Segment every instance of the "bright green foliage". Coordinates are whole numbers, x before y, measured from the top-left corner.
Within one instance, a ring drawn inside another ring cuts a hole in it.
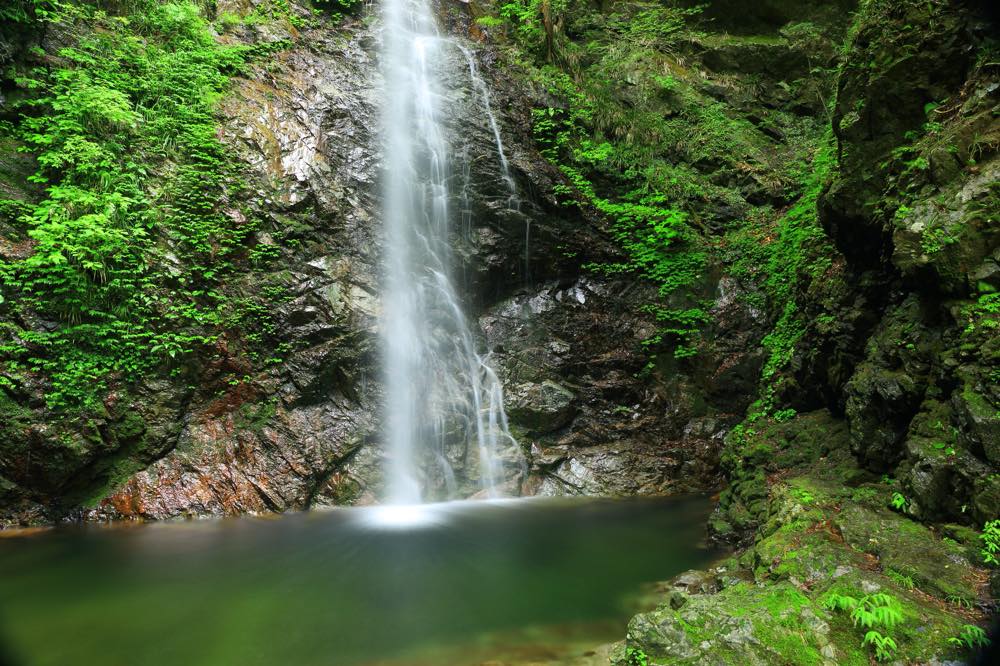
[[[871,646],[874,652],[877,661],[888,661],[894,656],[897,649],[895,641],[891,637],[886,636],[875,630],[869,630],[865,635],[861,645]]]
[[[5,0],[0,6],[0,21],[7,21],[24,24],[28,24],[34,21],[44,21],[59,15],[61,2],[57,0]]]
[[[830,610],[839,611],[849,611],[854,626],[867,630],[862,641],[862,646],[870,646],[878,662],[893,658],[897,648],[896,642],[889,636],[882,633],[880,629],[891,630],[903,621],[902,607],[896,598],[886,593],[876,593],[863,596],[859,599],[849,595],[829,593],[823,601],[823,605]]]
[[[649,666],[649,659],[647,654],[641,648],[627,647],[626,650],[626,657],[628,666]]]
[[[289,4],[288,0],[265,0],[253,7],[252,11],[244,17],[244,22],[248,25],[254,25],[280,21],[285,21],[294,27],[302,27],[303,23],[302,19],[293,12]]]
[[[762,231],[754,231],[746,238],[734,238],[744,249],[734,266],[735,274],[762,275],[765,292],[772,305],[780,308],[777,322],[761,342],[769,354],[761,373],[760,399],[751,408],[752,418],[765,415],[773,409],[779,372],[791,360],[795,347],[805,332],[807,323],[799,309],[796,297],[805,279],[818,279],[830,266],[830,242],[819,223],[817,209],[818,200],[834,164],[833,141],[828,137],[815,155],[801,195],[786,213],[779,218],[773,240],[764,244],[757,235]]]
[[[583,205],[603,213],[624,256],[623,261],[585,264],[585,268],[605,274],[631,273],[657,284],[661,298],[647,307],[661,326],[645,343],[652,353],[670,348],[676,358],[694,354],[708,316],[707,269],[719,249],[735,275],[747,278],[746,287],[763,286],[768,300],[754,305],[779,313],[779,322],[763,342],[770,353],[762,382],[766,389],[761,413],[770,413],[774,402],[773,385],[807,326],[794,298],[806,278],[821,275],[829,268],[831,253],[816,214],[816,203],[834,161],[832,136],[819,151],[808,150],[818,139],[814,126],[795,125],[803,140],[777,160],[774,142],[730,104],[704,96],[688,74],[689,63],[677,55],[683,44],[697,43],[705,37],[692,26],[701,10],[649,2],[619,3],[599,7],[577,0],[515,0],[502,2],[498,14],[506,20],[506,36],[514,41],[513,57],[559,104],[533,111],[535,141],[545,156],[563,172],[569,184],[556,190],[565,205]],[[784,215],[765,205],[751,206],[737,183],[752,181],[772,200],[795,201]],[[725,211],[749,209],[748,218],[735,226]],[[712,236],[724,231],[724,242]]]
[[[128,380],[214,341],[227,306],[218,286],[254,227],[222,212],[221,201],[236,194],[238,179],[217,137],[213,109],[231,76],[250,58],[282,46],[226,47],[215,41],[197,5],[190,0],[164,3],[142,0],[128,16],[113,16],[86,4],[51,20],[76,21],[83,18],[95,28],[58,52],[57,66],[38,67],[17,82],[31,93],[22,104],[19,124],[0,128],[36,157],[38,169],[31,179],[45,189],[37,203],[1,202],[11,224],[29,239],[33,250],[27,258],[0,263],[1,297],[23,317],[35,313],[54,322],[42,329],[22,330],[9,325],[0,332],[3,371],[12,379],[27,371],[42,373],[51,384],[45,399],[52,408],[95,408],[110,380]],[[155,192],[148,187],[155,172],[159,184]]]
[[[1000,560],[997,559],[1000,554],[1000,519],[986,522],[980,535],[983,545],[980,551],[985,563],[994,566],[1000,566]]]
[[[542,25],[542,0],[515,0],[515,1],[503,3],[498,11],[501,17],[514,25],[514,29],[519,40],[526,44],[538,46],[544,37],[544,29]]]
[[[910,590],[915,587],[912,577],[896,571],[890,568],[885,570],[885,575],[896,584],[905,589]]]
[[[519,0],[502,4],[499,12],[521,52],[534,58],[527,66],[530,75],[564,105],[533,110],[533,136],[542,154],[560,169],[570,184],[555,187],[564,206],[588,206],[601,212],[609,222],[612,235],[623,251],[624,262],[586,264],[584,268],[608,275],[631,273],[655,283],[663,300],[675,298],[670,308],[659,302],[646,306],[660,326],[644,344],[653,351],[662,346],[670,347],[677,358],[693,354],[698,331],[707,319],[703,303],[686,296],[686,289],[699,281],[708,257],[702,242],[679,205],[680,187],[668,148],[683,139],[699,151],[711,143],[689,135],[694,123],[669,121],[654,106],[623,104],[616,98],[627,68],[645,67],[646,57],[662,61],[694,11],[646,3],[618,7],[594,16],[602,22],[601,30],[586,44],[567,38],[555,18],[582,11],[593,12],[593,8],[571,0]],[[641,87],[655,101],[656,94],[677,87],[674,81],[644,70]],[[692,113],[702,113],[701,104],[691,104]],[[685,303],[676,303],[677,294],[685,294]],[[582,58],[592,61],[590,66],[580,65]],[[553,20],[546,26],[545,11]],[[691,190],[684,196],[701,196]]]
[[[855,625],[868,629],[880,627],[891,629],[900,623],[903,618],[899,601],[889,594],[881,593],[876,593],[864,596],[859,599],[849,595],[843,595],[832,593],[825,598],[823,603],[825,607],[831,610],[850,611],[852,620]]]
[[[882,593],[877,593],[864,596],[852,611],[851,617],[856,626],[860,626],[864,628],[883,627],[891,629],[902,621],[902,612],[898,600],[890,595]]]
[[[959,636],[949,638],[948,642],[957,646],[972,649],[979,647],[983,647],[991,643],[984,630],[978,626],[966,624],[962,629]]]
[[[904,495],[898,492],[894,492],[891,497],[890,501],[890,505],[894,510],[899,511],[905,511],[907,507],[908,502]]]
[[[962,314],[967,323],[964,333],[965,336],[971,336],[978,330],[992,331],[1000,327],[1000,292],[991,292],[980,295],[974,303],[964,309]]]

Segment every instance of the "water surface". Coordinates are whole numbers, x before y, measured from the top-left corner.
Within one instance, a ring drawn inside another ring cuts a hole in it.
[[[666,500],[518,500],[451,502],[403,510],[380,508],[340,509],[269,518],[247,518],[119,527],[64,528],[30,536],[0,539],[0,633],[10,663],[29,665],[167,666],[415,664],[518,663],[517,653],[555,644],[599,643],[623,637],[629,610],[627,602],[645,582],[660,580],[704,563],[712,556],[701,544],[710,504],[704,497]]]

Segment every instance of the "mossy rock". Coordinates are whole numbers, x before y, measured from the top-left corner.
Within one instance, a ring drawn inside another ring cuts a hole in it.
[[[961,390],[954,393],[952,400],[962,430],[963,438],[974,448],[982,451],[986,458],[993,464],[1000,464],[1000,408],[967,383]]]
[[[979,574],[969,561],[963,548],[955,542],[943,540],[926,526],[887,509],[879,511],[848,504],[834,519],[847,544],[858,550],[876,556],[882,568],[889,568],[912,578],[915,585],[925,592],[943,599],[958,599],[973,600],[979,596]]]
[[[829,638],[830,626],[823,618],[829,614],[791,583],[785,582],[776,585],[760,586],[750,583],[739,583],[714,595],[694,595],[677,611],[668,606],[634,617],[629,624],[626,645],[647,654],[650,666],[664,664],[770,664],[779,663],[812,664],[839,662],[845,664],[867,664],[859,650],[854,656],[838,655]],[[625,666],[626,662],[612,662],[617,666]]]
[[[672,664],[870,664],[874,656],[862,642],[866,630],[855,626],[849,612],[831,610],[825,605],[832,594],[859,598],[879,591],[897,600],[903,622],[890,629],[882,629],[898,646],[895,657],[905,663],[931,663],[962,659],[961,651],[949,643],[971,619],[983,574],[968,559],[979,538],[973,530],[954,524],[945,531],[952,540],[945,540],[926,527],[885,507],[891,486],[866,482],[851,488],[842,481],[852,477],[848,462],[836,454],[770,487],[766,522],[759,531],[756,545],[708,574],[689,573],[675,579],[659,609],[635,617],[629,625],[627,641],[612,654],[613,666],[634,666],[636,655],[646,654],[648,666]],[[689,585],[708,575],[712,585]]]
[[[860,597],[875,591],[885,591],[897,599],[903,618],[902,623],[890,630],[882,629],[898,643],[897,657],[905,663],[927,663],[961,659],[963,655],[947,639],[957,635],[967,620],[948,613],[939,606],[923,602],[919,595],[891,588],[889,582],[878,574],[857,570],[850,570],[827,584],[814,587],[800,587],[789,581],[764,584],[738,582],[718,593],[687,596],[683,605],[675,609],[666,604],[654,611],[636,616],[629,624],[625,646],[612,661],[613,666],[627,666],[627,648],[646,654],[649,666],[681,664],[794,664],[798,665],[871,664],[873,656],[862,643],[865,630],[854,625],[848,613],[828,610],[824,604],[829,592]]]

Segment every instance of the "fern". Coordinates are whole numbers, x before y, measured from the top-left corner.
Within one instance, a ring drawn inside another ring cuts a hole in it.
[[[949,638],[948,642],[959,647],[972,649],[989,645],[990,641],[983,629],[978,626],[966,624],[962,629],[959,636]]]
[[[983,542],[983,546],[980,551],[985,564],[996,566],[1000,565],[998,558],[1000,555],[1000,519],[986,522],[983,528],[983,532],[979,538]]]
[[[892,637],[879,630],[891,630],[903,621],[902,607],[896,598],[886,593],[873,593],[859,598],[830,592],[823,600],[824,607],[836,611],[848,612],[855,627],[867,629],[861,645],[871,647],[878,661],[884,661],[892,658],[897,650],[897,645]]]
[[[892,658],[897,650],[897,646],[894,640],[890,637],[886,636],[875,630],[870,630],[865,635],[861,645],[872,646],[877,661],[886,661]]]

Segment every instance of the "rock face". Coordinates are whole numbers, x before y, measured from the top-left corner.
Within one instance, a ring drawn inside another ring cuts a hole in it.
[[[275,318],[275,333],[292,350],[283,364],[207,399],[196,395],[176,417],[180,423],[166,456],[126,480],[123,486],[85,515],[91,518],[165,518],[170,516],[280,511],[319,504],[354,501],[379,485],[378,451],[363,448],[377,430],[378,384],[364,379],[374,375],[378,307],[376,189],[379,148],[371,118],[377,117],[376,66],[371,51],[372,32],[328,30],[324,25],[300,34],[290,27],[267,25],[222,37],[247,42],[288,39],[302,46],[278,53],[274,60],[240,80],[222,105],[224,139],[251,173],[256,211],[271,221],[266,227],[286,237],[295,229],[295,245],[283,255],[282,271],[247,277],[246,290],[258,288],[254,281],[282,286],[284,295]],[[267,231],[259,233],[262,244],[272,242]]]
[[[635,351],[655,329],[655,322],[634,316],[647,295],[633,283],[596,281],[589,277],[571,281],[546,283],[504,301],[487,310],[479,319],[496,366],[508,392],[509,413],[517,437],[529,445],[534,464],[526,491],[535,494],[584,494],[617,495],[652,494],[709,488],[716,482],[715,471],[724,420],[707,417],[708,405],[692,409],[686,400],[691,394],[662,395],[651,389],[650,383],[639,377],[646,359]]]
[[[980,140],[1000,132],[995,119],[998,101],[995,75],[977,66],[975,45],[991,24],[986,9],[945,3],[935,7],[873,7],[861,14],[852,48],[840,75],[833,125],[838,141],[839,169],[820,205],[821,217],[860,281],[871,280],[887,296],[884,315],[874,328],[852,377],[845,383],[846,413],[857,455],[870,469],[887,471],[899,466],[907,489],[924,518],[965,520],[961,509],[980,506],[993,491],[984,482],[984,463],[995,463],[996,408],[1000,398],[994,391],[996,337],[989,333],[997,252],[1000,247],[996,192],[1000,166],[995,150],[979,152]],[[976,513],[974,521],[987,520],[989,513]]]
[[[975,543],[960,528],[944,539],[905,516],[890,511],[885,504],[887,489],[878,481],[851,480],[855,467],[845,430],[827,439],[826,457],[785,469],[788,476],[772,485],[765,496],[766,521],[753,548],[707,572],[688,572],[668,582],[661,604],[654,610],[635,616],[628,625],[627,639],[611,652],[614,666],[634,664],[642,654],[647,664],[868,664],[871,660],[862,640],[865,631],[855,626],[847,613],[829,607],[831,594],[859,599],[870,593],[891,594],[905,618],[892,632],[900,658],[917,663],[961,663],[960,650],[946,642],[968,619],[947,610],[944,599],[974,599],[980,592],[981,573],[969,559]]]
[[[377,338],[380,260],[378,189],[380,150],[376,121],[379,115],[378,20],[315,18],[293,2],[292,11],[301,21],[272,20],[224,27],[218,39],[235,44],[291,44],[237,77],[219,110],[222,139],[242,165],[250,211],[265,222],[254,241],[279,259],[242,277],[233,288],[236,293],[279,292],[268,335],[282,342],[283,360],[264,369],[250,368],[240,356],[245,340],[223,336],[214,350],[173,376],[152,379],[108,399],[106,416],[80,431],[70,424],[47,426],[41,384],[23,396],[0,395],[5,446],[0,476],[1,520],[8,525],[72,517],[158,519],[181,516],[290,510],[318,505],[375,501],[380,496],[384,455],[379,441],[381,388]],[[558,205],[552,189],[565,178],[536,152],[529,128],[535,93],[501,69],[489,45],[471,49],[475,65],[489,81],[519,199],[512,208],[481,89],[470,79],[470,63],[457,47],[449,54],[447,88],[452,150],[469,164],[451,205],[462,214],[453,236],[461,292],[504,384],[512,427],[530,463],[529,478],[510,477],[507,492],[534,494],[638,494],[708,489],[718,485],[717,456],[723,430],[745,406],[760,363],[754,332],[743,329],[746,307],[722,298],[720,322],[751,341],[749,352],[720,330],[719,354],[731,357],[714,377],[709,360],[696,368],[678,368],[673,386],[662,391],[640,375],[646,360],[640,343],[655,330],[655,322],[641,310],[646,287],[599,277],[584,278],[580,259],[614,261],[618,256],[599,216]],[[449,452],[461,492],[473,495],[478,474],[474,451]],[[440,18],[459,38],[472,32],[467,7],[445,4]],[[219,2],[218,12],[246,13],[259,3]],[[32,167],[5,164],[5,173]],[[433,478],[428,493],[439,494]]]
[[[280,260],[243,276],[235,291],[279,290],[270,333],[288,349],[282,361],[264,369],[244,367],[239,336],[223,336],[215,349],[173,377],[161,376],[108,397],[106,414],[81,426],[48,421],[40,385],[0,394],[0,435],[6,443],[0,466],[0,518],[9,523],[51,520],[67,516],[151,518],[282,510],[375,500],[381,493],[380,378],[377,337],[380,263],[377,20],[319,18],[309,22],[268,21],[224,29],[218,38],[229,43],[290,45],[238,77],[220,109],[222,138],[244,168],[251,211],[267,222],[254,240]],[[888,8],[877,2],[862,15],[838,81],[833,116],[838,168],[819,201],[819,215],[841,254],[798,300],[809,326],[793,348],[781,401],[801,411],[831,410],[830,429],[849,428],[854,454],[873,472],[897,471],[916,511],[926,518],[982,521],[996,509],[1000,485],[988,472],[1000,459],[993,295],[1000,285],[997,225],[996,85],[965,44],[985,35],[985,19],[947,4]],[[778,315],[747,280],[728,275],[726,262],[706,265],[691,297],[712,303],[695,358],[660,357],[650,367],[641,343],[657,332],[657,321],[642,306],[657,299],[652,286],[583,269],[582,264],[621,260],[606,221],[590,209],[560,205],[555,192],[567,186],[563,175],[538,154],[531,132],[531,110],[554,102],[510,70],[474,24],[467,6],[445,2],[439,10],[443,25],[466,44],[490,91],[520,201],[512,207],[481,91],[470,78],[469,62],[457,47],[450,53],[447,107],[454,152],[467,157],[452,206],[463,213],[452,238],[465,306],[506,392],[511,427],[530,464],[526,479],[512,473],[506,490],[526,494],[647,494],[717,488],[724,470],[734,483],[722,500],[732,515],[716,522],[721,534],[750,528],[766,497],[765,471],[719,462],[724,436],[742,417],[755,394],[768,353],[761,344]],[[793,137],[826,109],[824,98],[791,75],[806,77],[817,58],[833,59],[832,38],[804,42],[802,21],[817,21],[833,36],[846,30],[846,0],[817,11],[787,1],[762,3],[736,25],[724,1],[705,10],[710,29],[680,44],[698,100],[739,110],[764,161],[745,172],[723,170],[709,157],[696,166],[727,203],[707,204],[698,222],[714,233],[759,208],[788,206],[784,164],[800,160]],[[460,448],[450,453],[464,495],[475,493],[475,454]],[[33,168],[4,147],[3,173],[24,176]],[[5,196],[30,197],[14,176],[0,179]],[[0,57],[15,61],[27,46],[5,37]],[[219,12],[250,9],[258,2],[219,2]],[[4,242],[4,257],[29,250]],[[877,39],[888,32],[902,36],[899,44]]]

